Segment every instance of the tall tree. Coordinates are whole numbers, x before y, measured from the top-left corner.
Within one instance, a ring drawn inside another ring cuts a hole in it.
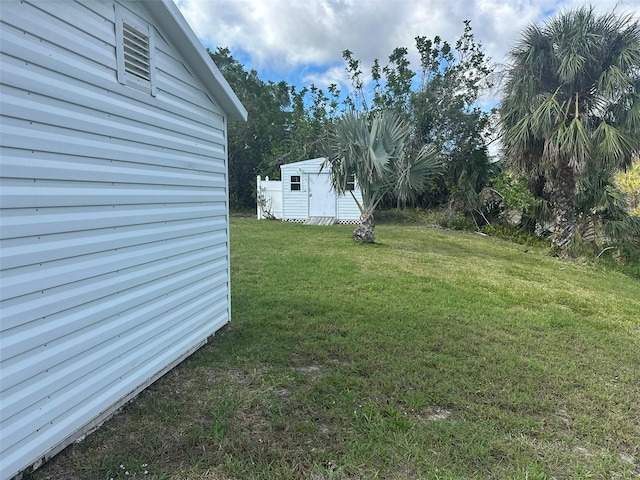
[[[590,171],[627,165],[640,146],[640,25],[632,15],[599,14],[591,6],[565,12],[551,19],[542,26],[530,25],[523,33],[519,42],[511,51],[504,97],[500,109],[506,157],[530,177],[544,178],[555,217],[552,244],[560,255],[572,241],[576,225],[577,184]]]
[[[329,168],[332,185],[335,191],[340,194],[350,193],[358,204],[361,214],[360,224],[354,232],[353,238],[368,243],[375,242],[375,229],[374,210],[386,193],[392,191],[401,198],[407,198],[412,192],[421,190],[424,186],[426,178],[440,171],[441,164],[438,155],[433,149],[423,148],[414,158],[406,158],[405,153],[405,146],[411,131],[410,126],[395,112],[388,110],[382,110],[370,116],[351,111],[339,118],[331,130],[327,139],[325,149],[326,160],[322,168]],[[362,203],[358,202],[352,191],[348,189],[348,183],[353,182],[354,176],[362,195]]]
[[[442,204],[452,199],[465,201],[476,196],[487,183],[492,173],[491,162],[487,148],[487,133],[491,130],[490,113],[479,107],[477,103],[484,89],[491,86],[490,78],[492,70],[480,44],[474,38],[470,22],[465,20],[463,33],[453,45],[437,35],[432,39],[422,36],[416,37],[416,46],[420,59],[420,68],[418,72],[411,69],[408,59],[408,49],[403,47],[395,48],[383,67],[376,58],[371,69],[371,83],[365,83],[362,64],[349,49],[343,52],[343,57],[347,63],[347,70],[353,86],[353,92],[347,99],[347,105],[355,110],[376,112],[385,109],[392,109],[412,125],[411,135],[406,145],[408,158],[415,155],[428,143],[441,153],[445,166],[444,176],[436,176],[418,201],[424,205]],[[399,205],[403,200],[397,198]]]
[[[336,84],[329,85],[326,92],[313,84],[308,87],[303,87],[298,92],[294,86],[290,86],[291,107],[288,111],[288,121],[286,127],[286,133],[287,139],[280,156],[273,159],[278,165],[284,164],[321,156],[321,147],[329,127],[338,113],[340,92]]]
[[[446,172],[430,192],[432,198],[447,202],[467,212],[472,212],[478,201],[478,195],[494,173],[487,146],[492,127],[491,112],[478,106],[478,101],[482,93],[492,86],[491,78],[493,71],[480,43],[475,41],[470,21],[464,21],[464,32],[453,45],[437,36],[432,39],[416,36],[416,44],[421,60],[420,86],[411,96],[410,112],[415,126],[414,139],[414,149],[424,144],[431,144],[441,151],[446,162]]]
[[[255,180],[258,173],[273,175],[276,171],[263,171],[263,166],[271,166],[271,159],[279,154],[286,137],[287,111],[290,104],[289,85],[284,81],[276,83],[262,81],[255,70],[246,71],[242,64],[232,56],[229,49],[218,47],[215,52],[209,51],[211,57],[242,102],[248,112],[248,122],[231,122],[228,127],[229,175],[230,201],[232,208],[252,208],[255,204]]]

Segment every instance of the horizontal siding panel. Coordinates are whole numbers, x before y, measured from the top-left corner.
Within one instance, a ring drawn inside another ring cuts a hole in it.
[[[98,19],[93,15],[87,14],[70,2],[40,2],[35,6],[29,2],[24,2],[24,7],[19,10],[11,8],[3,9],[2,22],[20,31],[26,32],[35,39],[42,41],[40,48],[55,49],[63,49],[71,52],[88,64],[97,64],[103,68],[108,67],[115,70],[115,42],[108,43],[90,33],[101,34],[103,39],[113,36],[114,24],[106,25],[103,19]],[[72,25],[60,19],[69,16],[69,12],[73,12],[73,17],[77,22]]]
[[[68,25],[70,23],[73,31],[88,37],[92,37],[98,41],[115,48],[115,14],[113,4],[100,0],[87,1],[83,0],[68,0],[57,2],[46,1],[48,2],[28,0],[28,3],[50,16],[50,17]],[[68,18],[73,18],[73,22],[69,22]]]
[[[121,374],[115,381],[99,389],[90,390],[92,395],[76,408],[72,408],[66,414],[51,421],[43,428],[25,437],[24,441],[9,448],[4,453],[4,468],[13,471],[22,468],[21,458],[38,458],[48,445],[54,445],[61,441],[95,417],[95,412],[103,411],[117,399],[124,397],[130,391],[128,382],[124,383],[119,380],[124,373],[132,373],[128,377],[132,383],[142,384],[148,378],[152,377],[155,372],[161,371],[163,367],[175,359],[177,353],[186,351],[191,347],[197,344],[199,339],[206,338],[207,333],[211,333],[221,327],[225,322],[225,316],[221,315],[216,321],[212,321],[209,313],[205,311],[199,314],[200,325],[199,329],[190,329],[191,323],[185,322],[181,330],[186,335],[167,348],[160,350],[152,343],[145,344],[144,354],[148,355],[149,361],[143,364],[140,369],[130,372],[122,370],[122,364],[114,364],[107,373],[111,377],[114,372]],[[98,382],[96,376],[89,376],[90,381]],[[99,382],[101,387],[105,382]]]
[[[187,157],[179,152],[165,149],[149,147],[145,148],[133,142],[125,143],[112,142],[107,138],[96,136],[92,138],[86,134],[82,137],[69,132],[54,133],[46,131],[37,131],[31,129],[21,121],[21,125],[9,125],[20,122],[9,118],[2,126],[3,143],[6,147],[34,152],[38,147],[42,151],[73,156],[89,156],[126,162],[132,159],[141,162],[155,164],[164,164],[174,167],[186,164],[196,170],[218,161],[223,165],[224,153],[224,146],[219,144],[214,157]],[[38,138],[37,144],[32,140]]]
[[[51,75],[50,71],[34,66],[28,71],[24,70],[17,59],[0,56],[3,61],[3,94],[16,97],[16,101],[24,101],[30,99],[32,95],[38,95],[51,102],[53,97],[66,106],[77,106],[95,112],[102,112],[104,119],[114,118],[125,119],[140,125],[152,126],[162,131],[178,133],[190,137],[209,139],[214,142],[224,140],[224,126],[221,115],[211,118],[193,115],[190,120],[178,115],[179,107],[173,113],[164,110],[177,104],[173,98],[170,105],[161,99],[157,101],[161,109],[149,111],[147,103],[133,101],[133,99],[122,98],[106,90],[99,95],[85,84],[77,83],[62,75]],[[201,122],[195,122],[198,117]]]
[[[307,192],[301,192],[297,191],[289,192],[283,192],[283,217],[286,219],[304,219],[308,218],[308,196]]]
[[[111,162],[95,162],[83,157],[65,157],[67,161],[32,159],[26,165],[24,157],[3,155],[2,160],[4,169],[10,172],[12,179],[47,180],[57,181],[90,182],[97,183],[96,178],[101,183],[135,184],[144,185],[166,185],[186,187],[204,187],[219,188],[225,186],[225,178],[223,174],[212,175],[205,172],[153,168],[148,166],[122,162],[120,166]]]
[[[93,186],[81,185],[74,185],[70,182],[63,186],[41,184],[37,185],[38,188],[14,185],[7,182],[3,187],[2,201],[5,208],[44,207],[100,205],[187,203],[200,202],[226,202],[226,192],[224,188],[203,190],[174,189],[157,187],[148,189],[121,186],[114,188],[97,184]]]
[[[165,295],[153,298],[140,304],[134,309],[107,318],[78,331],[76,337],[80,341],[71,343],[62,339],[47,344],[45,349],[40,348],[29,352],[29,358],[22,358],[3,366],[2,380],[7,383],[6,393],[2,397],[3,405],[2,418],[3,424],[8,426],[21,423],[25,409],[38,409],[40,401],[48,401],[53,394],[59,396],[64,392],[66,385],[74,383],[91,372],[85,368],[101,368],[110,363],[112,359],[122,356],[170,328],[175,320],[172,312],[187,307],[198,311],[201,300],[216,303],[218,308],[226,308],[226,280],[223,273],[192,284],[177,290],[170,296]],[[46,375],[30,365],[35,362],[44,362],[50,366]],[[27,397],[24,390],[29,390],[29,386],[37,387],[38,396]],[[16,376],[21,374],[20,368],[25,369],[21,388],[16,388]],[[79,354],[87,367],[78,365]],[[92,314],[91,309],[87,309],[87,315]]]
[[[351,194],[347,193],[348,194],[337,196],[337,202],[338,220],[358,220],[360,217],[360,212],[358,207]],[[362,202],[362,198],[361,193],[358,189],[354,193],[358,201]]]
[[[69,314],[74,307],[80,305],[87,309],[92,302],[104,301],[108,297],[131,291],[145,284],[149,278],[163,278],[178,271],[191,268],[204,263],[208,264],[212,274],[217,272],[218,264],[212,264],[226,256],[227,244],[223,243],[179,252],[172,256],[130,268],[104,274],[97,279],[92,277],[69,284],[60,285],[45,291],[36,291],[23,297],[7,301],[3,313],[6,330],[2,335],[3,348],[6,346],[6,357],[3,349],[3,358],[11,358],[11,347],[21,341],[21,336],[32,329],[36,329],[46,336],[50,330],[64,329],[66,324],[71,323],[75,325],[78,320],[73,318],[62,319],[55,323],[50,322],[50,317],[65,312]]]
[[[104,230],[92,230],[70,234],[64,233],[26,239],[6,240],[0,241],[0,247],[3,251],[3,270],[32,265],[53,261],[114,251],[128,247],[159,242],[165,242],[178,238],[207,234],[220,230],[227,223],[223,220],[211,221],[207,220],[197,221],[185,220],[149,225],[142,227],[137,226],[121,227],[115,227]]]
[[[77,231],[124,226],[153,224],[159,221],[172,221],[192,219],[196,220],[209,219],[226,219],[226,205],[222,202],[215,204],[182,204],[177,206],[171,205],[117,205],[87,207],[83,206],[74,207],[17,209],[5,210],[0,221],[0,230],[2,239],[9,239]]]
[[[114,24],[115,19],[114,5],[112,1],[96,0],[88,2],[84,0],[73,0],[75,6],[87,11],[97,18],[101,18],[106,22]],[[115,37],[111,37],[115,44]],[[109,31],[104,34],[109,36]]]
[[[186,68],[183,63],[170,64],[170,58],[159,51],[156,64],[158,71],[157,77],[158,81],[158,88],[179,98],[181,102],[185,101],[195,105],[199,105],[203,103],[209,103],[213,100],[205,93],[205,88],[195,84],[193,78]]]
[[[198,105],[200,101],[215,106],[216,112],[221,113],[221,111],[213,99],[211,99],[207,93],[207,88],[195,77],[191,73],[183,61],[174,49],[168,44],[160,32],[156,37],[156,48],[157,52],[156,61],[156,66],[158,73],[159,88],[168,94],[179,96],[180,102],[186,101]]]
[[[309,215],[308,206],[309,199],[308,194],[308,176],[305,171],[297,166],[290,166],[295,164],[283,166],[281,169],[283,196],[283,218],[298,220],[307,219]],[[297,191],[291,189],[291,176],[300,176],[301,186],[301,190]],[[312,170],[317,171],[317,168]]]
[[[2,282],[3,298],[8,299],[28,294],[87,279],[139,265],[177,254],[183,249],[194,248],[203,248],[208,245],[225,242],[227,231],[221,231],[210,235],[201,235],[178,240],[171,242],[160,242],[150,245],[134,246],[121,249],[108,255],[100,254],[90,255],[37,265],[2,271]],[[4,329],[12,326],[3,324]]]
[[[43,147],[38,139],[41,132],[46,133],[72,135],[76,139],[96,142],[100,137],[109,144],[118,143],[125,144],[129,143],[137,145],[142,148],[169,149],[199,156],[220,156],[225,153],[220,144],[205,142],[201,139],[189,138],[181,138],[175,135],[169,136],[162,132],[158,132],[143,128],[128,126],[126,122],[119,122],[81,113],[74,108],[58,109],[40,102],[20,101],[6,101],[6,110],[3,105],[4,122],[7,127],[23,128],[32,138],[32,149],[38,149]],[[64,129],[58,125],[65,125]],[[105,116],[100,113],[98,117]]]
[[[47,310],[42,301],[27,309],[21,318],[10,318],[11,323],[17,326],[3,332],[3,362],[9,361],[22,353],[34,349],[42,344],[48,344],[61,337],[81,330],[115,314],[119,314],[144,302],[176,293],[176,281],[192,278],[199,266],[205,265],[210,275],[225,273],[225,247],[197,251],[197,257],[183,257],[157,265],[149,266],[109,278],[94,284],[105,288],[85,296],[82,285],[68,285],[65,296],[54,304],[54,308]],[[162,275],[163,281],[152,282],[148,284],[149,273]],[[199,270],[198,275],[202,274],[204,270]],[[34,332],[38,332],[37,339]]]
[[[174,92],[169,92],[163,91],[159,96],[163,109],[169,112],[179,114],[188,118],[191,114],[195,120],[203,115],[202,109],[197,105],[190,103],[186,103],[179,98]],[[206,117],[199,122],[201,123],[205,123],[205,121],[216,126],[224,124],[224,118],[217,106],[207,99],[206,104],[216,108],[206,112]],[[220,127],[219,132],[221,135],[224,131],[225,127]]]
[[[95,112],[82,107],[35,95],[30,95],[28,100],[5,95],[1,95],[4,118],[11,118],[28,122],[24,127],[32,131],[38,131],[42,130],[56,132],[60,130],[60,125],[78,135],[80,132],[108,137],[111,142],[122,140],[139,144],[170,149],[201,156],[220,155],[220,145],[194,137],[182,137],[176,134],[169,136],[163,130],[109,115],[102,112]]]
[[[3,66],[11,59],[21,61],[23,70],[29,71],[33,67],[41,67],[47,70],[49,75],[53,72],[60,74],[62,78],[68,78],[72,81],[78,81],[97,86],[99,84],[116,86],[113,81],[116,77],[115,62],[112,70],[98,64],[91,64],[74,55],[68,51],[48,47],[37,38],[23,33],[15,28],[3,26],[0,36],[0,40],[3,44],[2,52],[10,52],[3,54]],[[15,57],[8,55],[12,52],[20,52],[20,57]],[[65,65],[65,69],[60,68]]]
[[[156,108],[168,115],[174,114],[182,117],[187,121],[193,121],[208,125],[223,125],[223,118],[216,106],[209,102],[198,105],[183,102],[176,98],[171,98],[171,91],[166,94],[160,93],[155,97],[118,83],[115,71],[96,68],[90,69],[83,63],[76,60],[69,53],[44,50],[15,31],[3,28],[0,32],[0,40],[6,48],[2,51],[22,51],[21,59],[3,54],[0,58],[3,68],[3,83],[18,88],[28,84],[30,89],[37,89],[48,78],[52,81],[67,82],[82,90],[88,89],[95,95],[97,91],[116,100],[122,100],[122,97]],[[16,83],[11,77],[5,80],[5,69],[13,65],[19,67],[26,83]],[[60,70],[61,65],[66,65],[65,70]],[[44,81],[39,82],[38,73]],[[209,109],[202,107],[209,104]]]

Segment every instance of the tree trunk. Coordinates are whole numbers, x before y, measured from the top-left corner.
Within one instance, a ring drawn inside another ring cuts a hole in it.
[[[570,166],[563,162],[558,171],[556,180],[554,184],[552,196],[552,202],[555,220],[554,221],[554,231],[551,238],[553,247],[558,255],[563,256],[566,248],[571,242],[574,234],[576,222],[575,206],[576,198],[576,189],[574,171]]]
[[[363,214],[360,219],[360,224],[355,230],[352,236],[355,239],[365,243],[374,243],[375,239],[375,222],[373,214]]]

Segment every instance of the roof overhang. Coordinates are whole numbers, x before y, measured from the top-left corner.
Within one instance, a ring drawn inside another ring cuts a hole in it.
[[[172,0],[156,0],[152,1],[143,1],[139,2],[153,17],[159,27],[168,34],[170,40],[173,44],[184,56],[189,66],[205,86],[211,96],[223,110],[230,120],[247,120],[247,111],[240,101],[195,34],[175,4]]]

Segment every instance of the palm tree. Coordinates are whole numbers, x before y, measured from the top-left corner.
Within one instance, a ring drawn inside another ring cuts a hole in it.
[[[500,111],[506,157],[531,177],[544,177],[555,217],[552,242],[558,254],[562,254],[572,239],[576,223],[576,183],[591,169],[611,169],[629,165],[633,154],[640,146],[640,25],[633,15],[597,14],[592,7],[585,7],[555,16],[541,27],[532,24],[523,33],[518,44],[511,51],[505,91]]]
[[[339,118],[329,133],[325,146],[326,159],[322,168],[329,168],[333,189],[341,195],[349,191],[358,205],[361,215],[360,224],[352,236],[356,239],[368,243],[375,242],[375,231],[374,210],[386,193],[393,191],[400,199],[405,200],[422,189],[427,178],[431,175],[441,172],[442,164],[436,152],[430,148],[423,148],[415,157],[410,159],[404,154],[411,128],[398,114],[391,111],[381,111],[369,116],[351,111]],[[354,176],[362,195],[361,204],[348,187],[349,181],[353,182]]]

